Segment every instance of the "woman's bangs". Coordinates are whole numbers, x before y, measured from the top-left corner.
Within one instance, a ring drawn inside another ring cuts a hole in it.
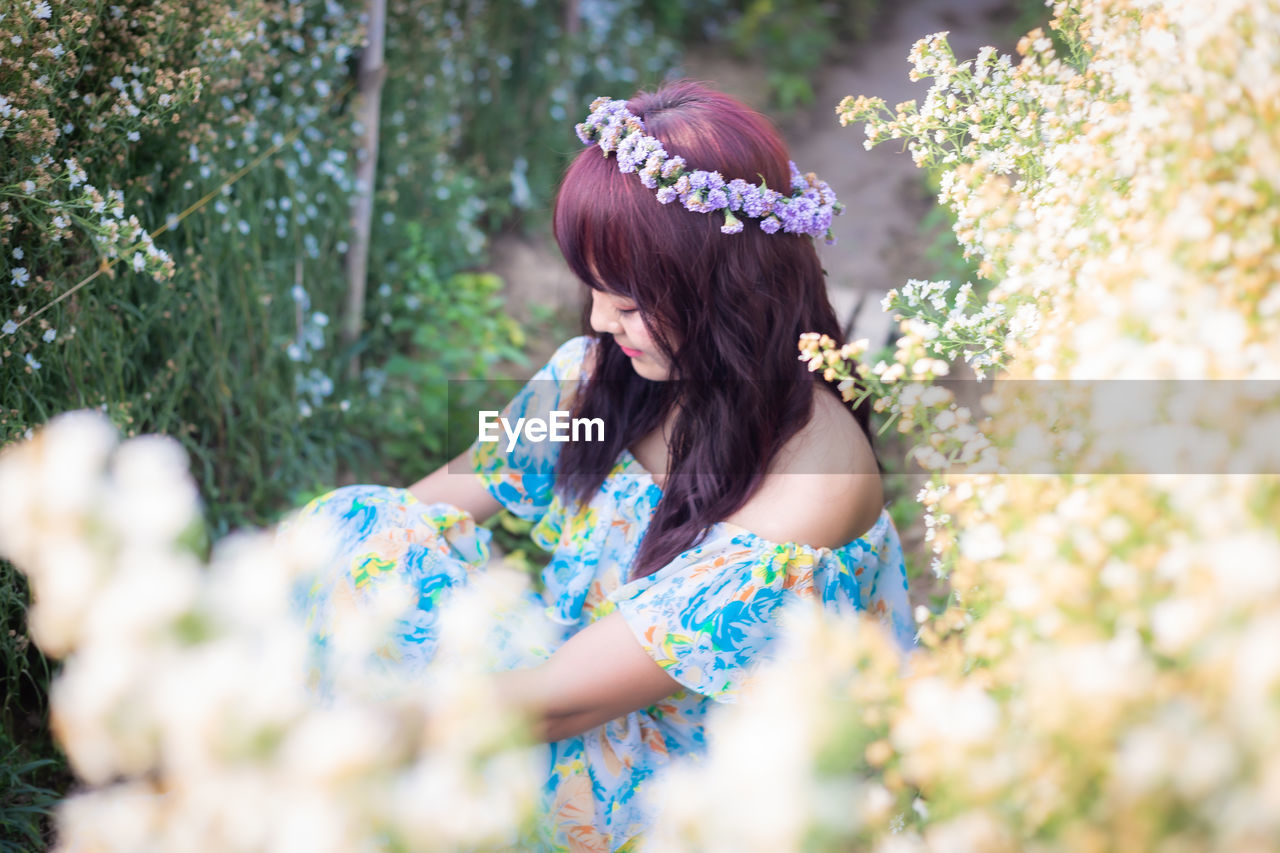
[[[631,299],[637,298],[638,285],[645,279],[644,259],[652,257],[659,251],[652,226],[653,211],[645,211],[640,205],[660,206],[651,192],[638,183],[633,187],[626,179],[636,177],[620,173],[613,162],[600,157],[596,151],[586,151],[570,165],[556,199],[553,227],[556,240],[569,268],[588,288]]]

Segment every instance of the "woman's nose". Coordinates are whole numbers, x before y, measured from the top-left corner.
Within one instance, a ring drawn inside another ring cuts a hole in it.
[[[599,333],[613,333],[620,328],[618,323],[616,311],[610,310],[595,294],[593,290],[589,321],[592,328]]]

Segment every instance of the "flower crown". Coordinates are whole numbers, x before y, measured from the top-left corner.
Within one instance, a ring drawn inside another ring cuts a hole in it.
[[[792,195],[785,196],[761,183],[756,186],[738,178],[727,182],[718,171],[687,171],[683,157],[669,155],[658,140],[645,134],[643,121],[627,110],[626,101],[601,97],[592,102],[590,117],[575,127],[578,136],[586,146],[596,142],[606,157],[614,151],[620,172],[626,173],[639,172],[641,182],[650,189],[656,189],[659,202],[667,204],[678,199],[687,210],[702,213],[724,210],[725,221],[720,230],[726,234],[740,233],[744,226],[738,215],[759,219],[761,229],[770,234],[780,231],[825,238],[828,244],[835,242],[830,232],[831,219],[845,209],[827,183],[810,173],[804,175],[790,162]]]

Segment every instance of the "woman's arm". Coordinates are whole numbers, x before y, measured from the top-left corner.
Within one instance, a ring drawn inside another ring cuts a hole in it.
[[[620,614],[613,613],[590,625],[570,638],[544,663],[536,667],[497,674],[499,693],[508,704],[533,719],[535,736],[545,741],[561,740],[583,732],[633,711],[648,707],[682,689],[682,685],[670,676],[643,649]]]
[[[482,523],[502,508],[498,500],[491,495],[481,479],[471,469],[471,449],[469,448],[456,458],[409,487],[408,491],[424,503],[446,502],[470,513],[477,524]],[[454,467],[454,472],[450,472],[450,466]]]

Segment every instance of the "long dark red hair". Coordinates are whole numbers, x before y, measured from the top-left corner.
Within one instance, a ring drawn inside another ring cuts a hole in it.
[[[803,332],[825,333],[838,341],[841,329],[826,294],[824,275],[811,237],[784,233],[766,234],[752,218],[736,236],[720,233],[724,215],[689,212],[677,201],[664,206],[634,173],[625,174],[594,145],[583,150],[569,166],[555,199],[554,234],[570,269],[589,287],[627,297],[640,309],[649,333],[672,366],[667,383],[640,378],[611,336],[595,334],[589,323],[590,302],[583,313],[585,332],[598,338],[599,362],[575,406],[574,415],[601,418],[608,427],[603,442],[570,442],[560,451],[555,485],[563,500],[588,501],[608,475],[623,450],[659,426],[679,397],[680,407],[669,442],[671,465],[662,495],[631,570],[631,579],[649,575],[697,543],[707,528],[741,508],[759,485],[775,454],[810,420],[815,380],[840,398],[838,390],[798,360],[797,340]],[[631,97],[628,107],[670,154],[683,156],[690,169],[718,170],[726,181],[738,178],[785,191],[790,187],[789,155],[776,127],[766,118],[735,99],[697,82],[681,81]],[[852,412],[870,438],[866,404]]]

